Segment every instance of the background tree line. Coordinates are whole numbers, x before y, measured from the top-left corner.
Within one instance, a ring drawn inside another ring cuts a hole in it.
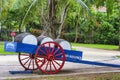
[[[3,40],[10,40],[10,32],[14,30],[15,31],[19,33],[25,31],[30,32],[36,35],[37,36],[41,35],[45,35],[49,36],[53,38],[63,38],[67,40],[72,42],[91,43],[110,44],[120,45],[120,16],[119,11],[120,13],[120,1],[118,0],[95,0],[97,1],[91,0],[0,0],[0,39]],[[94,11],[96,10],[92,7],[94,6],[97,8],[99,8],[99,6],[105,7],[107,8],[106,12],[104,12]],[[36,29],[40,31],[35,31]]]

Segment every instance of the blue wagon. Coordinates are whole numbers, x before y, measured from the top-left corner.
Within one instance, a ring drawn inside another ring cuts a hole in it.
[[[20,64],[26,69],[24,70],[36,70],[38,69],[44,73],[49,74],[54,74],[60,71],[64,65],[65,61],[73,62],[78,63],[89,64],[94,65],[105,66],[116,67],[120,67],[120,65],[115,64],[111,64],[105,63],[97,62],[82,60],[82,53],[83,55],[82,51],[66,50],[63,49],[58,43],[54,42],[47,42],[40,45],[39,46],[35,45],[28,44],[17,42],[5,42],[4,46],[4,50],[7,51],[11,52],[15,52],[19,53],[18,56]]]

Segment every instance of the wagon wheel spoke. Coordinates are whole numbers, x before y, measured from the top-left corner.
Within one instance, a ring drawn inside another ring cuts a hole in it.
[[[47,54],[42,50],[39,51],[41,52],[45,55]]]
[[[59,64],[55,59],[54,61],[57,65],[61,66],[60,62]]]
[[[42,66],[38,66],[41,67],[42,67],[43,63],[44,65],[46,63],[45,59],[40,59],[36,58],[35,62],[39,64],[40,65]]]
[[[33,66],[32,64],[33,68],[34,69],[35,69],[34,66],[34,60],[32,58],[32,62]]]
[[[52,71],[52,65],[50,61],[50,74]]]
[[[24,53],[19,53],[18,58],[20,63],[23,68],[25,68],[25,70],[36,70],[37,68],[35,61],[35,57],[34,56],[36,55]]]
[[[48,51],[44,43],[43,46],[43,47],[46,53],[48,53]]]
[[[50,44],[49,42],[48,45],[48,53],[50,53],[50,48],[51,50]]]
[[[61,49],[57,48],[58,49],[54,51],[54,55]]]
[[[55,70],[57,70],[56,66],[52,60],[52,64]]]
[[[20,60],[25,60],[31,57],[27,57]]]
[[[55,42],[48,42],[41,44],[36,51],[36,59],[35,57],[36,65],[37,65],[39,70],[43,72],[43,73],[52,74],[59,72],[62,68],[65,62],[65,56],[63,48],[58,44]],[[44,61],[43,64],[41,60],[38,61],[39,55],[41,58],[42,54],[37,54],[40,52],[38,52],[42,47],[44,44],[44,50],[46,51],[43,51],[47,53],[46,54],[44,57],[42,57]]]
[[[60,56],[62,56],[62,53],[58,54],[55,54],[55,57]]]
[[[30,68],[31,62],[32,60],[30,58],[30,61],[28,65],[28,68]]]
[[[65,59],[61,58],[55,58],[55,60],[58,60],[63,61]]]
[[[41,61],[43,60],[37,59],[38,64],[39,62],[43,62]]]
[[[29,54],[20,54],[23,56],[29,56]]]
[[[46,55],[46,52],[44,51],[40,48],[39,51],[45,55]],[[40,46],[43,47],[44,49],[44,46]],[[38,54],[39,54],[39,53],[38,52]]]
[[[26,65],[27,64],[30,59],[30,58],[23,64]]]
[[[48,61],[45,68],[45,70],[46,72],[49,64],[49,61]]]
[[[48,58],[46,57],[48,56],[44,55],[40,54],[42,55],[38,55],[35,57],[42,58]]]

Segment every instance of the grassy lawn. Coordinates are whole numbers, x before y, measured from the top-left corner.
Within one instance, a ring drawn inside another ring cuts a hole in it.
[[[35,78],[28,78],[24,79],[26,78],[22,79],[11,79],[14,80],[120,80],[120,73],[108,73],[104,74],[91,74],[87,75],[89,74],[79,75],[65,76],[50,76],[52,77],[48,76],[49,77],[45,76],[47,77],[41,77],[37,78],[33,77]],[[40,76],[41,76],[41,75],[40,74]],[[10,80],[10,79],[9,78],[9,80]]]
[[[114,45],[110,45],[98,44],[82,44],[76,43],[72,43],[72,46],[78,46],[91,48],[96,48],[109,50],[118,50],[118,48],[119,46]]]

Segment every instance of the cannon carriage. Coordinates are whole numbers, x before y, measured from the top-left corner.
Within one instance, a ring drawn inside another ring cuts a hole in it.
[[[62,68],[63,67],[66,60],[65,52],[67,55],[68,51],[70,51],[70,47],[68,48],[69,50],[64,50],[59,43],[53,41],[51,38],[43,36],[41,38],[39,35],[39,37],[35,39],[35,36],[32,35],[28,33],[21,33],[23,34],[19,34],[15,39],[15,42],[5,42],[5,46],[4,47],[5,51],[13,52],[17,52],[18,54],[18,59],[22,67],[26,70],[36,70],[38,69],[44,73],[51,74],[53,74],[59,72]],[[32,38],[32,42],[28,40],[31,40],[28,38]],[[83,52],[80,52],[80,56],[81,54]],[[38,42],[38,43],[36,42],[37,40]]]
[[[38,69],[42,72],[46,74],[54,74],[60,72],[63,67],[65,63],[65,61],[73,62],[76,63],[80,63],[94,65],[105,66],[116,67],[120,67],[120,65],[116,64],[103,63],[99,62],[90,61],[82,60],[82,56],[83,52],[81,51],[79,51],[71,50],[71,45],[67,45],[69,46],[69,49],[65,48],[64,50],[64,47],[56,41],[50,39],[49,38],[47,42],[47,39],[42,43],[42,41],[38,43],[35,42],[38,41],[37,37],[36,40],[32,34],[34,39],[32,39],[32,43],[29,38],[31,38],[33,38],[27,36],[30,36],[31,34],[27,34],[25,33],[26,35],[22,36],[22,39],[16,39],[15,42],[5,42],[4,46],[4,50],[6,51],[13,52],[17,52],[18,54],[18,58],[21,65],[25,70],[29,70],[33,71]],[[44,38],[45,38],[47,37],[39,37],[39,38],[43,38],[41,39],[38,40],[44,40],[43,39]],[[27,40],[24,39],[23,40],[24,36]],[[26,37],[26,36],[28,37],[28,40]],[[18,38],[20,38],[20,36],[18,35],[19,37]],[[17,36],[15,37],[17,38]]]

